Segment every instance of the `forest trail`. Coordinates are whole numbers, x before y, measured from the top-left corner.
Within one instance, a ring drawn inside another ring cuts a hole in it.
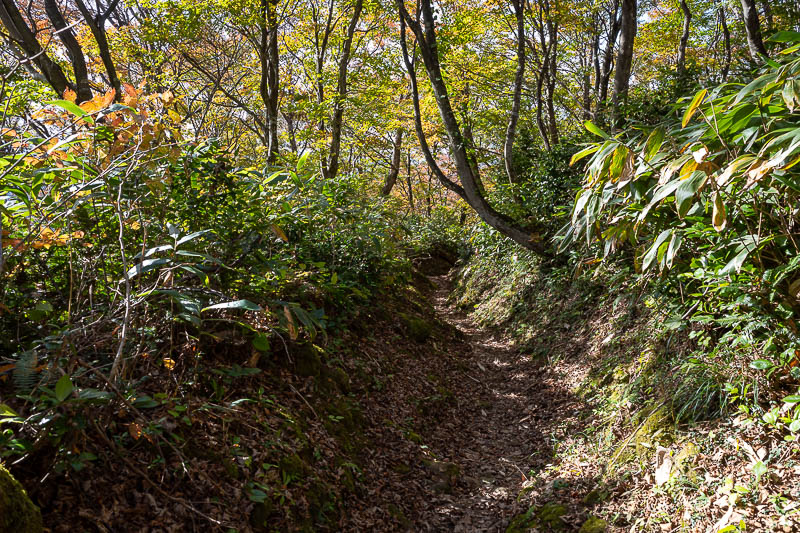
[[[379,487],[364,503],[374,506],[353,517],[358,528],[386,527],[364,515],[379,515],[378,507],[390,506],[395,519],[400,515],[401,529],[412,531],[494,532],[505,531],[514,515],[527,510],[515,501],[526,480],[551,462],[554,454],[553,445],[573,423],[581,404],[570,392],[569,380],[513,347],[511,341],[500,334],[480,327],[464,312],[455,308],[448,300],[453,285],[447,276],[430,277],[435,286],[431,299],[438,319],[456,329],[452,342],[429,347],[431,356],[407,362],[407,368],[394,368],[395,374],[404,374],[395,386],[408,388],[414,384],[405,380],[416,375],[418,381],[432,380],[435,373],[438,377],[440,395],[449,396],[448,401],[438,403],[416,420],[415,435],[421,445],[409,447],[407,443],[387,441],[385,432],[381,434],[381,450],[374,450],[373,471],[366,474],[369,485]],[[397,395],[390,390],[384,400],[385,416],[399,419]],[[421,460],[412,456],[421,447]]]

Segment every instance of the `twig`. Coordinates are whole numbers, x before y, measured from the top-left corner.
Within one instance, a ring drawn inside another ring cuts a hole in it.
[[[316,419],[319,419],[319,416],[311,405],[299,391],[291,384],[289,384],[289,386],[303,401],[310,409],[314,415]]]

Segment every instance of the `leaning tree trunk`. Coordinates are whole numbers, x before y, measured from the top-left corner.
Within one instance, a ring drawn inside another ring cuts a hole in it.
[[[444,81],[439,60],[433,12],[430,0],[420,0],[419,5],[421,10],[422,24],[410,16],[403,0],[395,0],[401,16],[401,45],[407,67],[411,66],[405,41],[405,24],[409,26],[416,38],[445,130],[449,140],[450,150],[456,170],[461,182],[461,187],[452,187],[453,183],[449,179],[441,180],[452,190],[458,190],[463,199],[470,205],[487,224],[524,247],[546,258],[551,255],[540,235],[525,230],[509,217],[497,211],[481,193],[479,186],[479,177],[474,175],[470,157],[465,146],[465,140],[460,126],[451,105],[448,90]],[[434,161],[432,169],[440,180],[443,174]],[[415,104],[415,122],[419,123],[419,107]],[[413,68],[409,68],[413,88],[415,75]],[[413,90],[413,97],[418,99],[418,92]],[[422,128],[417,127],[418,136]],[[431,163],[426,153],[426,159]]]
[[[31,501],[21,484],[0,464],[0,533],[41,533],[43,527],[40,511]]]
[[[742,10],[746,33],[749,52],[753,60],[758,60],[760,55],[768,55],[762,39],[758,10],[754,0],[741,0]]]
[[[121,83],[114,63],[111,54],[105,26],[106,22],[120,0],[112,1],[104,12],[100,12],[95,16],[90,12],[83,0],[76,0],[76,4],[87,25],[92,33],[97,43],[101,59],[105,68],[111,85],[115,91],[115,98],[118,102],[122,97]]]

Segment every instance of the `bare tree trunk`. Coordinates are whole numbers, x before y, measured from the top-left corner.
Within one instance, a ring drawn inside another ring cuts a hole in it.
[[[115,91],[115,99],[119,101],[122,95],[121,83],[116,70],[116,67],[111,56],[105,25],[107,20],[118,4],[120,0],[113,0],[103,12],[99,12],[94,17],[85,4],[83,0],[76,0],[76,4],[98,45],[100,56],[106,70],[110,84]]]
[[[759,55],[768,55],[762,39],[758,10],[754,0],[741,0],[742,12],[746,31],[748,47],[751,56],[753,60],[759,60]]]
[[[351,53],[352,43],[357,25],[360,19],[363,6],[363,0],[355,0],[353,11],[348,27],[338,67],[337,95],[334,101],[334,109],[330,125],[331,133],[331,140],[327,162],[323,166],[323,178],[332,180],[338,173],[344,105],[347,94],[347,76]]]
[[[406,181],[408,189],[408,196],[411,213],[416,211],[415,207],[413,191],[411,176],[411,152],[409,148],[407,155],[407,164]]]
[[[727,81],[730,68],[732,54],[731,50],[730,33],[726,20],[726,15],[724,6],[721,6],[718,11],[722,30],[725,50],[725,60],[722,71],[722,80],[723,82]]]
[[[27,24],[18,9],[14,0],[0,0],[0,20],[7,30],[11,41],[19,47],[23,54],[35,64],[47,82],[59,96],[63,97],[66,90],[73,88],[60,66],[51,60],[39,43],[34,33]]]
[[[298,148],[294,120],[294,113],[290,111],[291,112],[284,112],[282,113],[287,126],[287,130],[289,138],[291,152],[297,154],[298,152]]]
[[[77,98],[77,102],[81,103],[92,99],[93,95],[89,82],[88,71],[82,49],[70,27],[67,24],[63,17],[55,0],[45,0],[44,4],[46,13],[53,26],[57,31],[59,38],[62,42],[67,50],[73,70],[76,82],[75,85]]]
[[[632,66],[634,47],[634,42],[637,30],[637,0],[622,0],[621,9],[620,42],[615,68],[614,89],[612,98],[614,113],[614,123],[619,119],[620,107],[627,99]]]
[[[597,115],[600,119],[604,119],[605,111],[607,104],[611,73],[613,66],[614,50],[619,34],[621,23],[621,18],[618,14],[619,10],[619,0],[614,0],[613,9],[611,12],[611,26],[603,56],[603,61],[599,85],[598,102],[598,111]]]
[[[480,193],[476,177],[473,173],[461,129],[451,106],[447,87],[443,78],[439,60],[431,0],[420,0],[420,5],[422,24],[409,15],[403,0],[395,0],[402,19],[401,32],[405,34],[405,24],[407,24],[416,37],[442,120],[450,142],[450,151],[463,188],[464,199],[481,217],[489,225],[516,242],[542,256],[551,255],[541,240],[519,226],[511,218],[496,211],[488,201]]]
[[[261,0],[261,20],[259,48],[259,57],[261,69],[259,91],[262,100],[265,106],[265,115],[267,146],[267,163],[274,163],[277,158],[279,149],[278,142],[278,124],[279,114],[278,110],[279,92],[278,24],[277,19],[277,0]]]
[[[512,0],[513,7],[516,19],[517,37],[517,66],[514,83],[512,106],[506,132],[504,147],[504,158],[505,168],[509,183],[516,183],[517,179],[513,163],[513,147],[516,135],[516,131],[520,113],[522,89],[526,63],[525,44],[524,21],[524,11],[523,0]]]
[[[400,162],[402,146],[402,140],[404,131],[401,127],[396,129],[393,145],[391,167],[380,194],[387,197],[391,192],[397,180],[400,170]]]
[[[683,21],[682,32],[679,44],[677,63],[677,71],[679,76],[684,75],[686,70],[686,53],[690,32],[690,25],[692,17],[692,14],[686,0],[681,0],[680,6],[683,13]]]
[[[547,99],[548,125],[550,141],[551,145],[556,145],[560,142],[560,138],[554,104],[554,99],[557,73],[558,33],[558,25],[548,17],[548,31],[550,35],[550,40],[548,52],[549,62],[547,80]]]

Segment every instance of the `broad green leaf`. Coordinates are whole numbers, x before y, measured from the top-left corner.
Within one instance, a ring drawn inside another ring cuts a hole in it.
[[[675,257],[681,246],[683,238],[682,233],[676,231],[673,235],[666,253],[666,259],[665,263],[667,268],[671,268],[673,264]]]
[[[703,89],[697,92],[689,106],[686,110],[683,117],[682,122],[682,127],[686,127],[686,126],[694,115],[700,106],[704,101],[707,94],[707,89]]]
[[[762,359],[756,360],[750,363],[749,367],[758,370],[766,370],[772,367],[774,365],[770,361]]]
[[[50,105],[54,105],[63,109],[74,115],[79,118],[83,119],[90,124],[94,124],[94,120],[87,112],[82,109],[76,104],[67,100],[53,100],[55,101],[44,102]]]
[[[753,473],[756,477],[758,481],[763,475],[767,473],[768,469],[766,465],[763,461],[757,461],[753,466]]]
[[[642,271],[645,272],[655,263],[658,256],[658,252],[661,245],[669,238],[673,231],[671,228],[663,231],[658,235],[653,244],[643,258]]]
[[[143,273],[150,271],[171,263],[171,260],[166,258],[158,258],[154,259],[147,259],[129,269],[127,276],[131,278]]]
[[[60,402],[62,402],[70,395],[74,388],[73,384],[70,377],[71,376],[64,374],[58,381],[55,386],[54,390],[56,399]]]
[[[787,403],[800,403],[800,395],[790,395],[783,398],[783,401]]]
[[[578,161],[591,154],[599,150],[602,145],[597,144],[584,149],[574,154],[571,159],[569,165],[571,166]]]
[[[200,231],[194,232],[185,236],[181,238],[177,241],[176,246],[179,246],[196,238],[200,236],[210,232],[212,230],[202,230]]]
[[[262,311],[263,309],[257,304],[251,301],[244,299],[228,302],[213,305],[203,308],[202,311],[217,309],[242,309],[250,311]]]
[[[609,139],[610,136],[596,125],[590,121],[585,121],[584,126],[589,132],[594,134],[605,139]]]
[[[779,31],[768,38],[767,41],[770,42],[784,43],[788,42],[795,43],[800,43],[800,32],[792,31]]]
[[[690,177],[681,181],[675,192],[675,200],[679,218],[683,218],[691,206],[691,202],[697,192],[703,185],[708,177],[703,171],[694,171]]]
[[[14,417],[18,416],[18,414],[6,404],[0,403],[0,417]]]
[[[655,155],[661,147],[665,133],[663,127],[658,127],[649,135],[644,148],[644,157],[646,161],[650,161]]]
[[[258,333],[253,339],[252,343],[254,348],[261,352],[268,352],[270,348],[269,336],[263,333]]]
[[[307,151],[302,154],[298,160],[298,162],[296,167],[296,171],[298,174],[302,172],[305,168],[309,157],[311,152]]]
[[[609,177],[612,181],[616,181],[620,178],[625,165],[628,153],[628,149],[624,145],[619,145],[614,152],[609,169]]]

